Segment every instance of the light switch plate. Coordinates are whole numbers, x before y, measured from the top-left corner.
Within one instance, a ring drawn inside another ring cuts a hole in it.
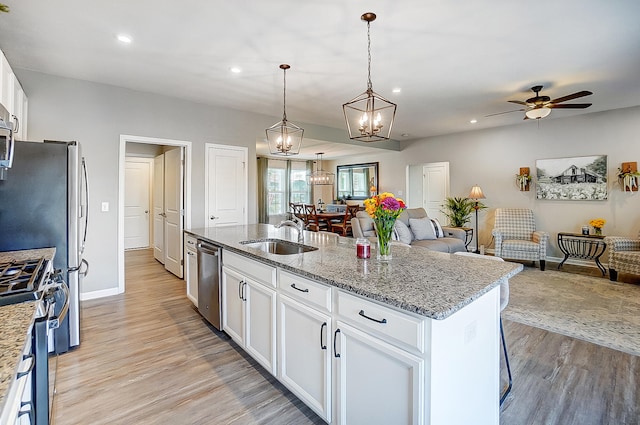
[[[109,210],[109,202],[102,202],[101,207],[101,211],[104,212],[108,212]]]

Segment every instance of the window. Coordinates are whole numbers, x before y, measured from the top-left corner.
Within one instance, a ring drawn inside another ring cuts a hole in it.
[[[290,202],[301,203],[309,203],[310,199],[310,187],[306,181],[307,168],[305,162],[268,159],[268,176],[267,180],[268,200],[268,216],[282,216],[288,211]]]

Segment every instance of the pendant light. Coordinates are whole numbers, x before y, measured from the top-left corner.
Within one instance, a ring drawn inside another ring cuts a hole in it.
[[[386,140],[390,139],[391,131],[395,115],[397,105],[387,100],[373,91],[371,79],[371,50],[370,23],[376,19],[376,15],[370,12],[362,15],[360,19],[367,22],[368,51],[368,71],[367,90],[363,93],[343,105],[343,110],[349,133],[350,139],[371,142]]]
[[[287,64],[282,64],[278,67],[283,70],[284,74],[283,103],[283,117],[281,121],[266,129],[267,140],[269,145],[270,153],[274,155],[290,156],[299,154],[301,144],[304,130],[296,125],[287,121],[286,110],[286,71],[291,66]]]
[[[335,174],[325,171],[322,166],[322,158],[323,152],[319,152],[321,153],[316,153],[317,157],[316,166],[316,170],[307,176],[307,180],[308,184],[313,185],[333,185],[335,180]]]

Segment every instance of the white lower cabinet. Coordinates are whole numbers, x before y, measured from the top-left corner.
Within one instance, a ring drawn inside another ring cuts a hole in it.
[[[223,305],[222,328],[226,333],[240,345],[255,359],[272,374],[276,375],[276,331],[275,327],[276,295],[275,289],[258,282],[229,267],[223,266],[222,273],[222,301]]]
[[[278,304],[279,316],[279,356],[278,379],[305,403],[327,422],[331,422],[331,363],[332,359],[331,334],[331,319],[329,315],[295,300],[285,295],[280,295]]]
[[[336,367],[336,381],[334,386],[336,405],[335,424],[423,424],[423,391],[424,361],[420,358],[338,320],[335,325],[334,338],[334,363]]]
[[[196,238],[185,234],[185,252],[187,256],[185,278],[186,276],[186,286],[187,296],[197,308],[198,302],[198,273],[197,250],[196,246],[197,242]]]

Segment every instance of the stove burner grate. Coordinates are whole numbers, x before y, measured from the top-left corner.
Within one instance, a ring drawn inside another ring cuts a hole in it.
[[[17,293],[38,291],[42,274],[45,270],[45,261],[44,257],[39,259],[0,263],[0,297]]]

